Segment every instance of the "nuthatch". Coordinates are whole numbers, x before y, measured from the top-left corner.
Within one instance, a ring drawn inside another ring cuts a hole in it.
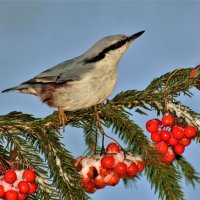
[[[114,88],[117,77],[117,70],[118,64],[123,55],[133,41],[144,33],[144,30],[130,36],[122,35],[116,35],[105,37],[94,44],[90,49],[80,56],[67,61],[65,61],[43,72],[31,79],[22,83],[18,86],[1,91],[6,92],[14,90],[17,90],[22,93],[32,94],[40,97],[41,101],[52,107],[57,107],[59,111],[59,116],[63,125],[65,123],[66,117],[63,110],[72,111],[93,106],[103,102],[110,95]]]

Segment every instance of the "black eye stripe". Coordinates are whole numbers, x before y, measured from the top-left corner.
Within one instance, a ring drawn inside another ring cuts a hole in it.
[[[105,50],[105,54],[106,53],[111,50],[114,50],[123,46],[127,41],[128,40],[122,40],[110,46],[103,50],[104,52]]]
[[[128,41],[129,41],[129,38],[126,38],[122,40],[117,42],[118,43],[113,44],[106,48],[102,51],[96,56],[85,60],[86,63],[89,63],[96,62],[104,58],[106,53],[110,52],[109,51],[117,49],[121,47]]]

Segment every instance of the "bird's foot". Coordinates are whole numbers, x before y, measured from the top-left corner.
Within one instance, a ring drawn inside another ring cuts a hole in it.
[[[106,104],[109,104],[111,101],[112,100],[106,99]]]
[[[60,125],[64,126],[63,127],[63,129],[66,125],[67,118],[63,109],[62,108],[58,108],[59,117]]]

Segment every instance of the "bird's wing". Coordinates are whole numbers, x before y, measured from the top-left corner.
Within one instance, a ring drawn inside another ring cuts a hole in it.
[[[80,80],[83,75],[92,69],[94,68],[92,67],[94,66],[85,64],[82,62],[80,62],[78,58],[75,59],[66,61],[59,64],[39,74],[32,79],[29,80],[21,84],[25,84],[46,83],[63,83],[69,81],[71,81]]]

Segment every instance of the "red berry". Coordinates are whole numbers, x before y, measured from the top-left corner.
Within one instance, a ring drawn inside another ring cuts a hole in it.
[[[127,171],[128,175],[131,176],[135,176],[137,174],[138,170],[138,169],[137,165],[133,162],[129,165],[128,164]]]
[[[160,133],[161,135],[161,139],[164,141],[168,141],[169,140],[171,136],[170,132],[166,130],[162,130]]]
[[[111,173],[111,174],[105,177],[105,179],[104,179],[107,185],[114,186],[118,184],[120,179],[118,175],[114,172]]]
[[[90,178],[82,176],[81,179],[81,185],[83,185],[83,186],[90,182],[92,180]]]
[[[86,192],[90,193],[94,193],[96,190],[94,186],[94,183],[92,182],[88,182],[90,183],[85,184],[84,187],[86,191]]]
[[[195,77],[199,74],[199,70],[197,69],[195,69],[191,71],[189,75],[190,78],[194,78]]]
[[[1,199],[4,195],[5,194],[4,187],[3,185],[0,185],[0,197]]]
[[[159,123],[156,119],[152,119],[152,120],[147,121],[146,126],[146,130],[151,133],[154,132],[156,132],[157,131],[159,127]]]
[[[184,139],[183,137],[180,141],[179,139],[179,143],[183,145],[183,146],[187,146],[190,145],[191,141],[191,139],[189,138],[184,137]]]
[[[29,189],[28,194],[32,194],[36,192],[37,188],[37,186],[35,182],[30,182],[28,183],[29,185]]]
[[[141,161],[137,161],[137,164],[138,172],[142,172],[143,171],[145,166],[143,162]]]
[[[109,169],[113,168],[115,163],[114,159],[115,158],[111,155],[107,156],[104,156],[101,160],[101,166],[104,168]]]
[[[17,176],[15,172],[11,170],[7,170],[9,171],[6,171],[4,175],[4,179],[7,183],[12,184],[17,180]]]
[[[159,141],[156,145],[156,150],[160,153],[164,154],[167,153],[168,149],[168,146],[166,142],[162,141],[160,143]]]
[[[110,174],[111,171],[108,169],[103,168],[101,165],[99,169],[99,174],[102,176],[108,176],[106,175]]]
[[[157,118],[153,119],[157,121],[159,126],[163,125],[162,124],[161,120],[160,120]]]
[[[127,165],[123,162],[119,162],[115,165],[114,170],[117,175],[119,175],[119,177],[123,177],[126,176],[127,172]]]
[[[169,145],[174,146],[178,144],[178,139],[177,139],[173,137],[171,137],[171,139],[170,137],[168,141],[167,141]]]
[[[18,196],[18,200],[26,200],[27,196],[27,194],[25,194],[19,193]]]
[[[31,182],[35,181],[36,176],[34,171],[29,169],[30,170],[25,170],[23,173],[22,178],[24,178],[27,182]]]
[[[165,156],[163,157],[164,161],[171,163],[172,162],[175,160],[175,154],[174,153],[170,148],[167,153],[163,155]]]
[[[154,142],[160,142],[161,140],[161,136],[158,132],[155,132],[151,133],[151,140]]]
[[[26,181],[20,181],[18,184],[20,194],[21,193],[28,193],[29,189],[29,185],[28,184]]]
[[[114,143],[111,143],[107,146],[106,151],[106,153],[119,153],[121,151],[121,147],[116,143],[112,142]]]
[[[196,137],[197,133],[197,131],[195,127],[191,126],[187,126],[184,131],[185,136],[189,138],[191,138]]]
[[[162,120],[161,120],[163,125],[166,126],[172,126],[174,122],[174,117],[171,115],[167,114],[163,116]]]
[[[95,178],[98,174],[97,170],[94,166],[90,166],[87,174],[88,178],[92,178],[91,179]]]
[[[96,188],[101,189],[105,187],[106,185],[105,181],[103,176],[99,175],[94,179],[94,184]]]
[[[184,131],[181,127],[177,126],[174,126],[172,129],[172,131],[173,137],[179,140],[183,138],[184,136]]]
[[[17,192],[14,190],[8,190],[5,194],[5,199],[8,200],[18,200],[18,192]]]
[[[185,148],[182,144],[178,144],[174,147],[174,151],[175,153],[180,155],[181,154],[184,152]]]

